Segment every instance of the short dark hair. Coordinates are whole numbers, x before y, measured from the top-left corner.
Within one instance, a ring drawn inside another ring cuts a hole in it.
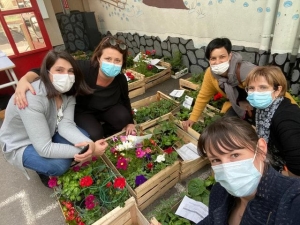
[[[229,151],[233,151],[233,150],[246,148],[255,150],[258,142],[259,138],[254,128],[247,122],[237,117],[230,117],[226,116],[217,120],[208,126],[203,132],[200,137],[198,141],[198,150],[200,154],[207,155],[207,151],[211,151],[209,150],[212,149],[220,154],[225,154],[221,149],[225,149]]]
[[[210,59],[210,55],[213,50],[216,49],[224,47],[227,51],[229,55],[230,54],[232,50],[232,46],[231,41],[227,38],[215,38],[207,45],[205,53],[205,57],[209,60]]]
[[[91,61],[92,65],[96,67],[99,66],[99,63],[98,59],[102,56],[103,52],[104,49],[109,48],[115,49],[121,53],[123,57],[123,60],[122,69],[124,69],[126,68],[126,64],[128,52],[127,46],[124,50],[120,48],[120,44],[126,45],[124,42],[118,39],[113,36],[108,36],[104,38],[103,38],[94,51],[93,56],[92,54]],[[116,43],[116,45],[112,45],[110,42],[110,39],[115,39]]]
[[[74,58],[68,53],[64,51],[58,52],[52,50],[47,53],[47,54],[44,58],[41,66],[40,73],[40,78],[41,80],[44,84],[47,92],[47,96],[49,99],[61,94],[60,92],[56,90],[51,81],[49,75],[49,71],[58,59],[63,59],[69,62],[73,68],[74,73],[75,77],[75,82],[70,90],[63,94],[76,96],[79,95],[87,95],[93,93],[93,89],[90,88],[86,83],[83,75]]]

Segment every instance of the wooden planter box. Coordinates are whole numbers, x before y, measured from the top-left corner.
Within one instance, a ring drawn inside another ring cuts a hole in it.
[[[143,210],[167,191],[177,183],[179,179],[179,173],[180,165],[178,160],[171,166],[167,167],[149,179],[144,183],[134,189],[127,184],[126,185],[131,195],[136,199],[137,205],[140,210]],[[102,157],[105,162],[109,165],[116,174],[121,175],[114,165],[105,154]]]
[[[125,206],[123,208],[119,207],[116,208],[94,223],[92,224],[95,225],[149,225],[149,223],[137,207],[135,200],[132,196],[130,199],[129,199],[125,202]]]
[[[192,79],[190,78],[186,79],[179,79],[179,83],[180,89],[191,90],[200,90],[201,85],[200,84],[196,84],[190,81]]]
[[[190,143],[190,142],[196,145],[197,147],[197,143],[200,136],[197,132],[191,129],[187,132],[182,129],[183,128],[180,122],[181,121],[176,120],[174,116],[172,114],[168,114],[166,115],[153,121],[151,121],[145,124],[141,125],[141,129],[143,130],[150,129],[148,130],[153,130],[154,126],[158,124],[160,120],[166,120],[171,119],[177,124],[178,128],[176,132],[178,137],[179,137],[183,140],[183,144],[178,144],[175,148],[180,148],[184,144]],[[209,160],[205,157],[204,158],[203,156],[199,158],[194,160],[180,160],[180,180],[183,180],[203,167],[207,164],[209,164]]]
[[[167,95],[159,91],[157,91],[156,95],[153,95],[149,97],[143,99],[132,103],[131,104],[132,109],[137,109],[137,110],[142,107],[145,107],[154,102],[155,102],[159,101],[163,99],[173,101],[176,106],[171,112],[171,113],[175,113],[175,112],[179,111],[180,107],[180,103],[177,101],[176,101]]]
[[[141,95],[145,93],[145,79],[144,75],[137,72],[133,70],[128,69],[124,72],[131,72],[137,80],[131,83],[128,83],[129,97],[129,98],[133,98],[137,96]]]
[[[166,67],[168,69],[165,69],[158,73],[150,77],[145,77],[145,86],[146,90],[168,79],[170,79],[171,75],[171,65],[169,63],[165,62],[159,62],[159,65],[162,66]]]

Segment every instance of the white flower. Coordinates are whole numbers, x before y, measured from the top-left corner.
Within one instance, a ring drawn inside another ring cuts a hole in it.
[[[161,154],[163,155],[158,155],[155,161],[155,162],[162,163],[160,162],[165,161],[165,154]]]
[[[118,151],[122,151],[126,149],[124,148],[123,144],[118,144],[120,145],[116,146],[116,150]]]
[[[127,138],[128,141],[132,143],[135,143],[136,141],[136,136],[130,135],[128,135]]]
[[[133,147],[133,146],[132,142],[128,141],[124,142],[123,141],[123,146],[125,150],[128,149],[134,148]]]

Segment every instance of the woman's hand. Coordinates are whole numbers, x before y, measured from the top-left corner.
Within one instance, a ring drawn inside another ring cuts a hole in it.
[[[87,145],[89,145],[89,149],[84,153],[82,154],[78,154],[74,155],[74,160],[78,162],[84,162],[92,159],[93,154],[94,156],[95,148],[95,143],[93,142],[82,142],[77,144],[74,146],[79,147],[83,147]]]
[[[104,154],[106,149],[108,145],[108,143],[104,140],[106,139],[101,139],[95,142],[95,150],[94,155],[98,157],[103,155]]]
[[[135,135],[137,131],[134,124],[129,124],[125,127],[126,133],[126,135]]]
[[[34,96],[36,94],[35,91],[30,83],[30,82],[26,81],[28,80],[24,78],[21,78],[18,83],[15,91],[14,100],[14,104],[18,106],[19,109],[23,109],[27,107],[28,105],[28,104],[25,93],[26,93],[29,89]]]
[[[190,120],[185,120],[187,121],[182,121],[182,123],[184,130],[188,131],[187,130],[189,126],[190,128],[194,123],[194,122]]]

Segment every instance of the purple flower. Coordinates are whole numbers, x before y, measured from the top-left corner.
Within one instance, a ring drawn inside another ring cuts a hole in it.
[[[87,161],[83,163],[82,162],[81,167],[83,167],[88,166],[90,163],[90,161]]]
[[[147,181],[147,178],[143,175],[138,175],[137,177],[136,175],[135,183],[136,187],[137,187],[142,184],[146,181]]]
[[[136,148],[142,148],[143,146],[143,144],[141,143],[136,143]]]
[[[152,159],[151,156],[152,155],[147,153],[145,156],[146,160],[149,161]]]
[[[118,139],[115,135],[114,137],[113,135],[112,140],[114,142],[118,141]]]
[[[116,151],[116,150],[113,146],[110,151],[112,152],[110,153],[115,153]]]
[[[90,201],[94,201],[95,197],[95,196],[91,194],[89,195],[85,198],[85,201],[89,202]]]

